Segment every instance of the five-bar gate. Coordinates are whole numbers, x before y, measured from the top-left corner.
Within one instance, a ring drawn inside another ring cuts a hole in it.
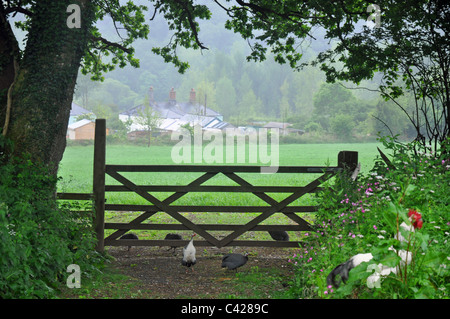
[[[239,236],[249,231],[310,231],[310,224],[297,214],[316,211],[316,206],[293,206],[292,203],[306,194],[315,192],[320,189],[320,185],[345,168],[353,171],[357,165],[357,152],[343,151],[338,154],[338,167],[285,166],[279,167],[277,173],[302,174],[308,173],[321,174],[318,178],[304,186],[254,186],[238,174],[243,173],[261,173],[261,166],[207,165],[105,165],[105,120],[96,120],[96,127],[94,162],[94,193],[96,216],[94,223],[98,241],[97,250],[102,251],[105,245],[116,246],[185,246],[187,240],[119,240],[120,236],[131,230],[192,230],[204,239],[195,241],[195,246],[253,246],[298,247],[299,242],[243,240],[238,240]],[[251,193],[265,202],[266,206],[243,206],[229,205],[225,206],[197,205],[173,205],[174,202],[190,192],[215,192],[219,193],[240,192]],[[186,185],[138,185],[125,175],[130,172],[158,172],[203,173],[197,178]],[[214,213],[218,212],[239,213],[261,213],[243,225],[227,224],[201,224],[195,223],[180,213],[191,212]],[[146,205],[118,204],[105,203],[105,192],[134,192],[147,201]],[[141,214],[128,223],[105,223],[104,218],[105,211],[128,211],[141,212]],[[158,212],[164,212],[180,223],[178,224],[143,223]],[[261,225],[261,223],[274,214],[285,214],[293,223],[287,225]],[[222,174],[235,182],[238,186],[205,185],[203,184],[218,174]],[[161,201],[150,193],[154,192],[169,192],[174,193]],[[290,193],[285,199],[277,201],[266,193]],[[212,231],[232,231],[227,235],[220,239],[213,236]],[[121,185],[105,185],[105,175],[110,176]],[[116,230],[105,238],[103,229]]]

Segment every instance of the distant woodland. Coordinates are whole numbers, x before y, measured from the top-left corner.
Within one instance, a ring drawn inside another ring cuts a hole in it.
[[[237,125],[245,125],[252,122],[279,121],[291,123],[294,127],[319,134],[324,132],[344,138],[352,136],[376,136],[377,132],[399,134],[403,137],[414,137],[414,131],[403,112],[393,102],[382,99],[377,92],[369,91],[377,87],[377,80],[362,82],[358,88],[353,83],[325,83],[325,76],[318,68],[306,67],[299,71],[294,71],[287,65],[280,65],[271,57],[260,63],[245,61],[251,47],[238,35],[224,28],[226,17],[224,12],[217,8],[210,21],[201,21],[199,36],[208,48],[208,50],[197,51],[180,48],[179,54],[181,59],[189,62],[190,67],[184,74],[180,74],[172,64],[165,63],[163,59],[152,52],[152,47],[163,46],[170,41],[170,33],[165,19],[156,17],[150,24],[149,40],[137,40],[134,46],[136,50],[135,56],[141,61],[139,69],[128,66],[105,73],[103,82],[92,82],[89,75],[79,74],[74,98],[75,102],[101,117],[116,121],[119,113],[145,101],[149,87],[153,85],[155,101],[167,101],[170,89],[174,87],[179,101],[188,101],[191,88],[196,89],[198,102],[224,114],[224,120]],[[312,59],[320,52],[333,45],[323,38],[324,30],[316,29],[314,33],[315,41],[304,41],[301,45],[304,61]],[[115,39],[114,28],[107,21],[101,21],[96,25],[108,38]],[[413,98],[402,97],[400,102],[407,107],[413,107]]]

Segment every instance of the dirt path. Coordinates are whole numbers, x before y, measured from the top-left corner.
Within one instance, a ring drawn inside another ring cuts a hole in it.
[[[293,269],[287,260],[292,254],[293,249],[237,247],[228,247],[219,249],[214,247],[203,248],[197,248],[197,263],[194,267],[194,273],[190,270],[186,272],[187,268],[181,265],[182,253],[182,248],[177,248],[175,255],[165,247],[134,247],[129,251],[124,247],[108,247],[108,253],[114,257],[113,266],[118,269],[124,274],[132,278],[136,287],[143,298],[222,298],[229,295],[236,296],[245,296],[252,291],[245,291],[246,285],[242,285],[238,292],[235,288],[241,278],[233,271],[225,270],[221,265],[222,256],[231,251],[237,253],[249,252],[249,262],[238,270],[241,273],[257,272],[262,275],[270,273],[277,273],[277,278],[272,284],[262,288],[258,285],[259,289],[268,290],[259,293],[263,296],[270,297],[270,291],[286,289],[287,284],[293,273]]]

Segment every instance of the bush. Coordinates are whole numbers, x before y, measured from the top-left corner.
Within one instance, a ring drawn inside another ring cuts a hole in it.
[[[335,179],[334,184],[330,183],[320,195],[321,203],[316,216],[315,231],[305,235],[305,245],[289,260],[295,265],[296,273],[291,291],[294,297],[314,298],[449,298],[450,278],[449,264],[450,246],[448,242],[450,231],[450,210],[448,205],[450,189],[450,163],[448,150],[443,150],[439,153],[434,153],[415,144],[402,144],[392,139],[381,139],[385,146],[392,152],[390,168],[378,157],[373,170],[365,176],[360,176],[357,182],[351,182],[344,174]],[[327,286],[326,279],[329,273],[337,266],[356,254],[370,252],[374,256],[372,260],[353,269],[347,282],[338,288]],[[405,245],[394,239],[401,222],[409,223],[407,212],[411,209],[419,211],[424,221],[423,228],[414,232],[402,234],[409,239]],[[382,278],[379,288],[368,288],[367,279],[373,272],[374,267],[380,263],[390,267],[398,267],[397,274],[391,274]],[[388,248],[393,247],[405,250],[412,254],[412,262],[408,265],[402,265],[398,256]]]
[[[330,120],[331,133],[332,132],[333,133],[341,139],[347,139],[351,137],[353,129],[355,126],[355,122],[354,117],[348,114],[338,114]]]
[[[56,188],[57,179],[48,175],[44,168],[28,160],[6,160],[2,158],[3,163],[0,168],[0,298],[46,298],[54,296],[58,288],[69,274],[65,271],[70,264],[78,264],[85,276],[99,269],[104,259],[94,251],[95,242],[92,230],[92,215],[88,216],[70,212],[68,207],[59,207],[52,194]]]

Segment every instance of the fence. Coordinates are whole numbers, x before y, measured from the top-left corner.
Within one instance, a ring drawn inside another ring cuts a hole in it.
[[[119,240],[120,236],[131,230],[190,230],[201,236],[202,240],[195,241],[195,246],[260,246],[283,247],[298,247],[299,241],[274,241],[238,240],[239,236],[249,231],[311,231],[310,224],[297,214],[317,211],[317,206],[293,206],[292,203],[306,194],[317,192],[321,184],[345,168],[352,172],[357,168],[358,152],[342,151],[338,154],[338,165],[334,167],[316,166],[280,166],[276,174],[322,174],[317,178],[304,186],[255,186],[237,174],[244,173],[261,173],[261,166],[207,165],[110,165],[105,163],[106,141],[106,133],[105,120],[96,120],[94,157],[93,190],[95,213],[94,226],[98,239],[97,250],[102,252],[106,246],[186,246],[187,240]],[[267,206],[244,206],[228,205],[224,206],[198,205],[172,205],[175,201],[191,192],[244,193],[251,193],[265,202]],[[160,172],[201,173],[203,174],[186,185],[138,185],[122,174],[128,172]],[[242,225],[230,224],[198,224],[183,216],[182,212],[211,213],[261,213]],[[106,192],[134,192],[147,201],[147,205],[117,204],[104,203]],[[105,211],[113,211],[144,212],[128,223],[105,223]],[[142,223],[158,212],[164,212],[179,222],[179,224],[164,224]],[[202,185],[207,181],[220,173],[235,182],[239,186]],[[261,225],[261,223],[274,214],[283,214],[293,223],[285,225]],[[285,199],[277,201],[266,193],[290,193]],[[163,200],[157,199],[151,192],[174,192]],[[213,231],[232,231],[220,240],[212,235]],[[105,185],[105,175],[110,176],[121,185]],[[116,230],[105,238],[105,229]]]

